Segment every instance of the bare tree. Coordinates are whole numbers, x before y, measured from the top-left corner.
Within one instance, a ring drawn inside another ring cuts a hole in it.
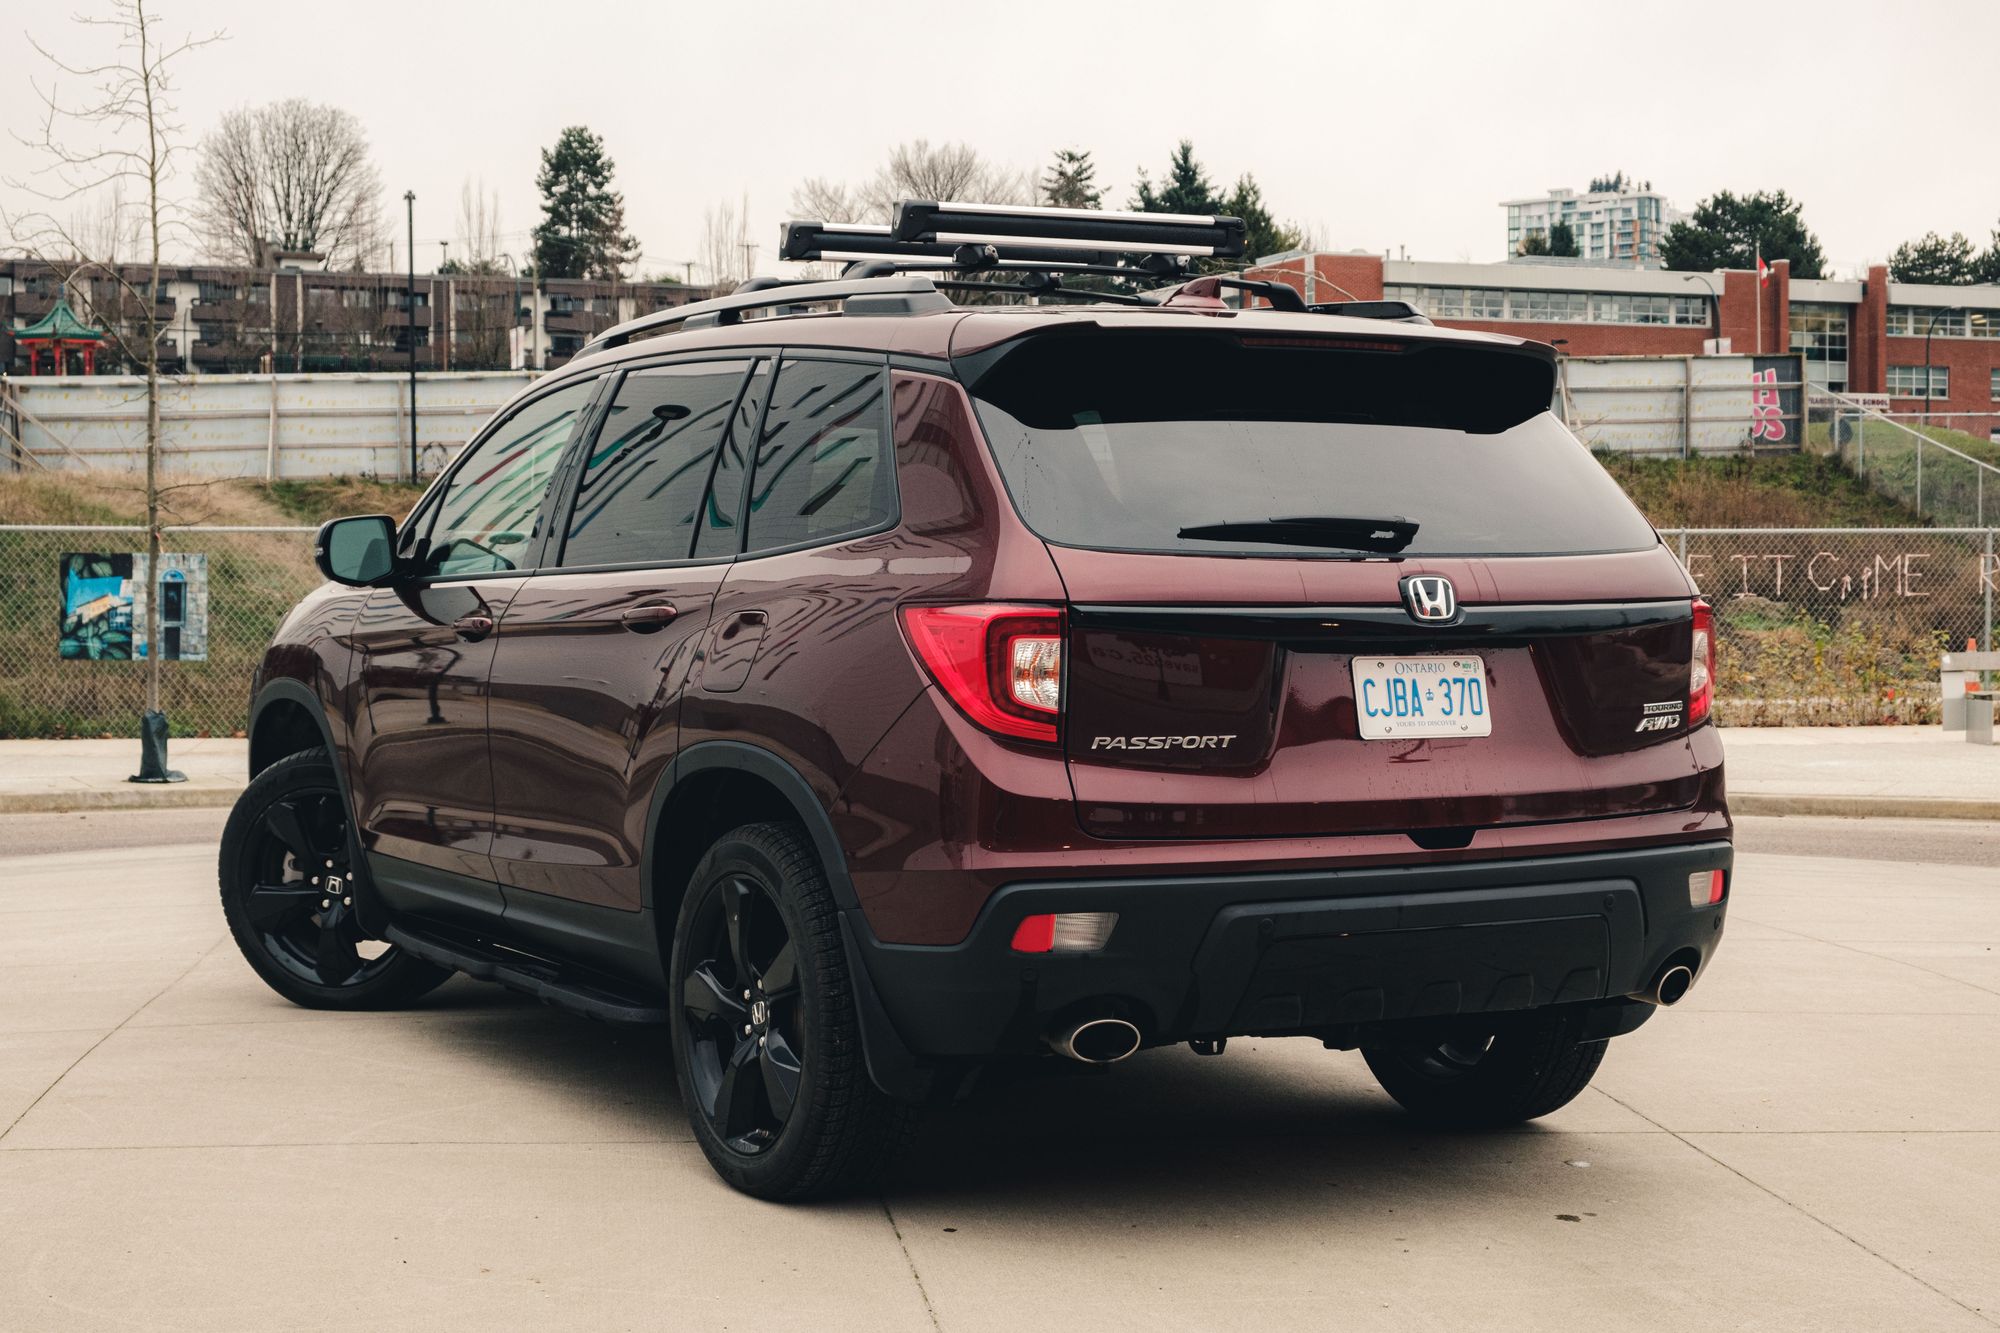
[[[173,98],[173,73],[182,57],[222,36],[164,38],[145,0],[109,0],[107,17],[77,16],[76,21],[96,41],[110,36],[114,52],[93,62],[67,63],[31,39],[31,45],[57,74],[82,83],[83,91],[72,98],[36,84],[45,111],[36,135],[23,139],[44,161],[32,183],[9,182],[51,205],[107,200],[113,211],[113,238],[123,229],[117,213],[126,187],[135,188],[146,263],[143,289],[114,256],[97,256],[48,210],[14,216],[0,215],[18,245],[62,274],[64,283],[100,309],[106,292],[113,307],[102,321],[126,358],[143,368],[145,383],[145,497],[149,571],[156,582],[160,568],[163,487],[160,482],[160,280],[163,246],[179,220],[168,194],[182,133]],[[162,643],[158,595],[147,596],[145,759],[141,776],[164,781],[166,721],[161,712]]]
[[[1011,169],[988,161],[977,150],[961,142],[934,146],[921,137],[893,147],[884,165],[868,180],[856,186],[812,177],[795,189],[791,204],[800,217],[825,222],[888,223],[895,203],[902,199],[994,203],[1033,203],[1036,199],[1034,173]]]
[[[460,205],[455,242],[463,258],[456,261],[459,272],[478,275],[498,274],[501,270],[499,191],[487,189],[482,178],[477,184],[468,179],[462,183]]]
[[[373,258],[378,249],[380,183],[359,120],[347,110],[295,98],[228,112],[203,140],[196,175],[200,222],[212,257],[261,267],[269,264],[268,248],[326,254],[331,267],[350,266]]]
[[[750,277],[752,246],[748,237],[747,194],[740,204],[725,200],[705,211],[698,263],[704,270],[710,285],[724,293]]]
[[[861,193],[868,207],[880,220],[888,220],[896,201],[904,198],[987,203],[1034,203],[1033,174],[1002,167],[986,160],[968,144],[952,143],[934,147],[922,137],[892,148],[888,161]]]
[[[852,224],[870,220],[867,206],[856,191],[844,184],[815,176],[803,182],[792,192],[791,201],[792,212],[797,218],[835,224]]]

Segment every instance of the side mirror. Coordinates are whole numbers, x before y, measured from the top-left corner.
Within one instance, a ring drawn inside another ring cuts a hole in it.
[[[387,514],[334,519],[321,526],[315,540],[314,555],[316,566],[326,578],[344,585],[360,587],[380,586],[389,580],[394,571],[395,523]]]

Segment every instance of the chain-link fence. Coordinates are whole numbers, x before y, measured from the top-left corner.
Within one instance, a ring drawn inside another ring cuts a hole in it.
[[[1854,405],[1850,398],[1831,395],[1812,411],[1807,431],[1811,447],[1838,455],[1843,465],[1879,494],[1885,495],[1924,520],[1943,526],[1988,527],[2000,522],[2000,413],[1888,413]]]
[[[1938,721],[1938,655],[1946,650],[1993,643],[2000,566],[1994,529],[1685,529],[1663,534],[1717,610],[1719,719],[1730,726]],[[0,737],[132,735],[144,703],[144,661],[93,658],[74,640],[65,658],[65,572],[73,555],[131,553],[144,547],[140,527],[0,527]],[[283,615],[318,579],[310,557],[311,528],[208,528],[168,528],[165,551],[206,556],[205,661],[169,660],[163,669],[163,702],[177,734],[228,734],[245,726],[250,675]]]
[[[121,660],[144,635],[143,610],[116,611],[120,570],[129,576],[145,546],[143,527],[0,526],[0,737],[133,736],[144,705],[146,661]],[[183,586],[161,601],[170,654],[162,670],[162,703],[177,735],[229,734],[245,727],[251,674],[284,614],[320,580],[311,559],[312,527],[169,527],[163,532],[162,553],[205,556],[205,588],[197,577],[199,562],[162,562],[163,579],[179,578]],[[205,660],[172,660],[175,651],[205,653]],[[73,563],[73,556],[104,557]]]
[[[1992,528],[1917,529],[1685,529],[1662,533],[1717,611],[1717,717],[1732,725],[1833,725],[1939,721],[1938,658],[1943,651],[1992,645],[2000,561]]]

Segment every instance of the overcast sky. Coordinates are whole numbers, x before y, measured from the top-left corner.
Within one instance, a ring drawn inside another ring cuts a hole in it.
[[[461,184],[482,179],[500,192],[505,247],[523,253],[537,216],[538,153],[566,125],[584,123],[605,137],[649,274],[695,259],[705,208],[744,195],[764,268],[794,185],[806,177],[864,178],[898,140],[966,141],[1000,162],[1032,169],[1064,145],[1093,151],[1112,206],[1123,206],[1140,166],[1160,175],[1175,140],[1187,137],[1219,185],[1251,171],[1279,216],[1314,226],[1330,248],[1385,251],[1433,261],[1504,258],[1503,200],[1619,170],[1652,181],[1683,209],[1716,190],[1790,190],[1841,277],[1924,230],[1963,230],[1983,246],[2000,213],[1997,0],[1827,0],[1806,4],[1679,0],[1638,5],[1462,2],[1102,4],[1027,0],[923,6],[876,3],[632,3],[609,0],[346,0],[318,5],[252,0],[155,0],[170,31],[223,29],[229,40],[187,57],[180,74],[181,119],[196,136],[227,108],[297,95],[350,108],[366,125],[399,236],[403,190],[416,190],[420,269],[454,233]],[[4,24],[82,58],[96,39],[63,19],[100,1],[8,2]],[[11,42],[0,111],[17,130],[36,121],[31,54]],[[24,148],[0,143],[0,179],[17,179],[34,164]]]

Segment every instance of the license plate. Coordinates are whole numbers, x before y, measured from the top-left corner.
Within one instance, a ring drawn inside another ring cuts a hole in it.
[[[1484,662],[1478,657],[1354,657],[1351,662],[1359,732],[1363,739],[1397,739],[1448,736],[1487,736],[1492,733]]]

